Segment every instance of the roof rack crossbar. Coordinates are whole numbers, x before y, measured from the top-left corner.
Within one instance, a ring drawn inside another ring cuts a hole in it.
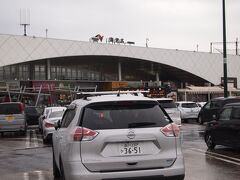
[[[77,93],[78,97],[81,99],[88,99],[86,98],[94,96],[109,95],[115,95],[120,96],[120,94],[132,94],[145,93],[149,93],[149,91],[104,91],[100,92],[81,92]]]

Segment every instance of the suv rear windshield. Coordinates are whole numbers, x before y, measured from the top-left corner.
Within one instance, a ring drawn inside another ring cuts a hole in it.
[[[176,104],[171,100],[160,100],[158,101],[163,108],[177,108]]]
[[[23,113],[21,111],[20,104],[16,104],[13,103],[9,104],[0,104],[0,114],[19,114]]]
[[[182,106],[184,108],[194,108],[198,107],[196,103],[183,103]]]
[[[159,105],[154,102],[143,102],[123,101],[125,102],[97,103],[89,106],[85,108],[83,116],[82,126],[88,128],[95,130],[98,129],[118,129],[137,128],[158,127],[162,127],[168,124],[169,120],[166,119],[164,114]]]

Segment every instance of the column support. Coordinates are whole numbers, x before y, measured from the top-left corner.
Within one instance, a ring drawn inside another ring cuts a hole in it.
[[[122,81],[122,71],[121,62],[119,60],[118,65],[118,80],[121,81]]]

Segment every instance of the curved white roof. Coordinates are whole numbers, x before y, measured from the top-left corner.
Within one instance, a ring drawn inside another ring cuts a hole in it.
[[[196,52],[164,49],[141,47],[126,45],[100,43],[55,39],[34,37],[11,35],[0,35],[0,66],[4,66],[24,62],[42,59],[69,56],[84,56],[88,55],[107,56],[116,56],[134,58],[165,64],[171,66],[184,70],[200,77],[214,84],[220,84],[223,76],[223,59],[222,54],[217,54],[200,52]],[[240,56],[228,55],[228,77],[236,77],[240,85]]]

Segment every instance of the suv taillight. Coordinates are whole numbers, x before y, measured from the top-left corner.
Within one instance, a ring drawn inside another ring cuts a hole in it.
[[[165,136],[170,137],[178,137],[180,132],[180,130],[177,124],[173,123],[167,125],[166,126],[161,128],[160,130]]]
[[[25,104],[21,103],[19,105],[20,112],[23,113],[24,111],[24,105]]]
[[[94,139],[98,134],[99,133],[95,131],[84,127],[78,127],[74,129],[73,137],[73,141],[90,141]]]
[[[44,126],[45,128],[49,128],[54,127],[54,123],[50,122],[46,120],[44,120]]]

